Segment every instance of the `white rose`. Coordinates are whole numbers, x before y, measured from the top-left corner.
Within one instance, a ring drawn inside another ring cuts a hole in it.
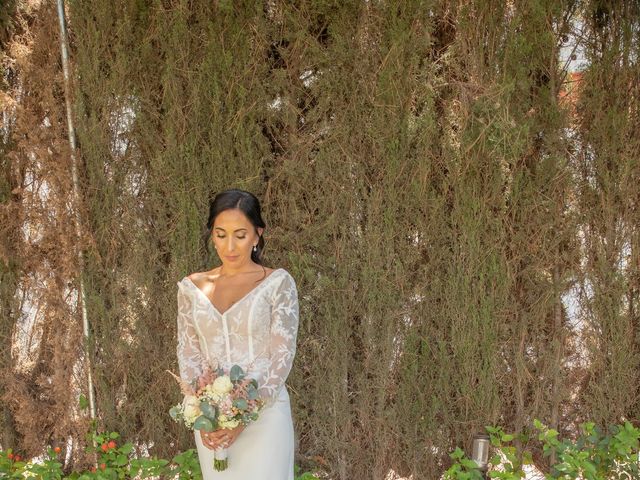
[[[202,413],[200,409],[200,402],[197,397],[190,395],[186,395],[183,401],[183,414],[187,422],[192,423],[199,417]]]
[[[212,386],[213,391],[221,395],[228,393],[233,389],[233,384],[228,376],[224,375],[226,376],[221,376],[216,378],[213,383]]]

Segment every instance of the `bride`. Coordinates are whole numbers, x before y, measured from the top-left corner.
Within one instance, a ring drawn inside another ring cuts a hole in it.
[[[207,227],[207,242],[212,241],[222,264],[211,270],[188,275],[178,282],[177,351],[180,377],[188,382],[201,375],[206,364],[214,368],[219,365],[227,371],[234,364],[240,365],[249,376],[257,380],[259,395],[267,402],[257,421],[232,429],[223,429],[210,432],[194,431],[199,460],[204,479],[253,480],[294,480],[294,434],[289,395],[285,385],[295,354],[299,315],[296,282],[285,268],[270,269],[262,266],[261,255],[264,244],[263,233],[265,224],[261,216],[259,201],[252,193],[232,188],[220,193],[211,202]],[[226,446],[228,453],[228,469],[221,471],[213,469],[214,449]]]

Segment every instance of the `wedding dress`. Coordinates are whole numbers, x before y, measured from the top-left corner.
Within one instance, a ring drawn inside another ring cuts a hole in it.
[[[294,434],[289,395],[285,384],[295,355],[299,316],[297,290],[294,278],[285,269],[279,268],[274,270],[256,286],[224,312],[219,311],[205,294],[187,276],[178,282],[177,353],[180,377],[188,382],[202,374],[206,363],[215,368],[217,364],[227,371],[234,364],[240,365],[249,376],[258,380],[258,394],[267,402],[257,421],[248,424],[228,449],[228,469],[217,472],[213,467],[214,451],[203,445],[199,430],[193,432],[204,480],[294,480]]]

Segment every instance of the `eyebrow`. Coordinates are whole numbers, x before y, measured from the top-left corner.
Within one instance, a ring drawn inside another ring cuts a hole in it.
[[[238,228],[240,229],[236,229],[234,232],[240,231],[244,230],[244,231],[248,230],[245,228]],[[218,230],[227,231],[221,227],[215,227],[216,230]]]

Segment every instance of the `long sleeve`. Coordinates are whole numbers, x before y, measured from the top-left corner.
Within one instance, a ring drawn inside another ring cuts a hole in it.
[[[193,324],[192,311],[192,303],[194,299],[185,289],[184,285],[178,282],[177,301],[178,310],[177,317],[177,348],[176,350],[178,361],[180,377],[185,381],[190,382],[202,374],[204,364],[197,333]]]
[[[299,308],[296,284],[292,276],[287,274],[276,288],[272,300],[269,343],[270,356],[266,371],[262,371],[256,379],[258,383],[258,393],[265,400],[267,405],[274,403],[291,370],[296,350],[296,343],[299,321]]]

